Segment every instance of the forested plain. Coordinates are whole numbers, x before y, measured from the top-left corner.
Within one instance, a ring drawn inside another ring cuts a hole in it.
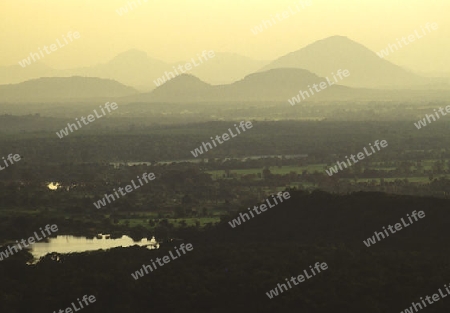
[[[0,173],[0,250],[51,222],[59,226],[58,235],[94,236],[99,233],[109,233],[114,237],[128,235],[137,240],[154,235],[162,245],[157,251],[136,247],[46,257],[34,265],[26,265],[32,255],[24,251],[0,262],[0,307],[2,312],[49,312],[66,307],[79,296],[94,294],[98,301],[84,310],[94,312],[231,312],[390,312],[401,311],[422,296],[434,293],[446,283],[449,276],[447,239],[450,176],[448,120],[442,119],[417,130],[414,123],[445,103],[311,103],[298,107],[277,103],[235,105],[175,104],[131,104],[118,107],[120,112],[59,139],[55,133],[89,111],[89,105],[71,106],[0,106],[0,157],[17,152],[23,159]],[[227,222],[274,193],[288,189],[292,196],[290,200],[235,228]],[[265,294],[288,277],[295,276],[316,262],[327,262],[329,270],[271,300]],[[130,275],[152,259],[163,256],[181,242],[194,244],[192,252],[136,281]],[[368,248],[362,243],[371,235],[415,210],[427,213],[423,220]],[[254,128],[196,158],[190,152],[213,136],[221,135],[241,120],[252,121]],[[154,173],[157,179],[101,209],[92,205],[95,201],[144,173]],[[324,171],[347,155],[359,152],[376,140],[387,140],[388,147],[331,177]],[[426,309],[430,312],[444,312],[448,306],[445,299]],[[54,190],[49,188],[50,182],[59,187]]]

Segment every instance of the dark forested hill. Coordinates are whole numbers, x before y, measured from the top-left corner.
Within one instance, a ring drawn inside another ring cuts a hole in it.
[[[95,295],[97,302],[85,310],[89,312],[267,312],[331,312],[360,313],[399,312],[421,297],[435,293],[447,283],[450,276],[449,253],[445,241],[448,236],[448,224],[450,220],[449,201],[426,198],[395,196],[379,193],[362,193],[340,196],[317,192],[310,194],[289,190],[292,198],[233,229],[227,223],[231,217],[224,217],[220,225],[205,232],[186,229],[176,235],[182,240],[163,245],[157,252],[135,247],[124,249],[62,256],[59,262],[48,257],[35,266],[24,265],[23,255],[0,262],[0,273],[3,282],[0,287],[1,312],[48,312],[67,307],[73,300],[86,294]],[[392,225],[415,210],[424,210],[426,217],[368,248],[361,242],[384,226]],[[266,293],[292,276],[297,276],[317,262],[326,262],[329,269],[272,299],[267,298]],[[192,243],[194,250],[135,281],[130,275],[153,259],[167,255],[182,243]],[[427,308],[427,312],[447,312],[450,307],[450,300],[444,299]]]
[[[255,217],[234,228],[225,222],[213,232],[218,235],[214,240],[220,238],[226,241],[240,242],[244,239],[249,241],[260,242],[295,242],[303,244],[315,244],[320,243],[326,245],[344,244],[356,247],[365,247],[362,241],[374,235],[374,231],[380,232],[390,224],[401,223],[401,217],[406,222],[410,223],[406,215],[415,211],[425,211],[426,217],[418,220],[396,233],[391,235],[373,246],[386,248],[405,249],[429,248],[439,250],[441,238],[446,235],[450,225],[450,212],[448,208],[449,202],[441,199],[427,198],[415,198],[404,196],[360,192],[345,196],[339,195],[334,195],[319,191],[308,194],[295,191],[289,200],[258,215],[254,213]]]

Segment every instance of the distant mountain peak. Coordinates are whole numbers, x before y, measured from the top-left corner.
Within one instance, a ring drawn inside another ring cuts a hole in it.
[[[246,84],[271,84],[279,82],[282,82],[287,85],[292,81],[302,81],[300,80],[309,81],[313,81],[321,77],[309,71],[304,69],[292,68],[274,68],[266,71],[254,73],[248,75],[243,79],[234,83],[235,84],[245,83]]]
[[[148,57],[147,53],[143,51],[136,49],[132,49],[128,50],[118,54],[116,57],[116,58],[125,57]]]
[[[136,62],[148,62],[149,58],[146,52],[135,49],[130,49],[115,56],[110,62],[114,63],[115,62],[131,62],[129,61]]]
[[[191,74],[184,73],[168,81],[164,84],[156,89],[156,90],[160,89],[175,88],[205,88],[211,86],[210,84],[204,82],[197,77]]]
[[[424,83],[423,79],[388,61],[380,58],[376,53],[363,45],[345,36],[336,35],[316,41],[298,50],[285,55],[277,59],[260,69],[260,72],[275,68],[297,68],[306,69],[322,77],[327,77],[339,69],[347,69],[350,73],[349,77],[343,80],[341,84],[354,87],[377,88],[391,88],[395,87],[416,85]]]
[[[78,99],[109,98],[126,96],[136,94],[137,90],[110,79],[105,79],[90,77],[73,76],[71,77],[43,77],[30,80],[16,84],[4,85],[0,85],[0,101],[23,102],[64,101],[70,101]]]
[[[259,72],[250,74],[245,77],[245,79],[252,77],[262,77],[266,76],[275,77],[277,76],[284,77],[288,74],[292,74],[297,75],[301,74],[313,77],[318,77],[317,75],[307,70],[298,68],[289,68],[285,67],[287,68],[273,68],[263,72]]]
[[[340,51],[345,51],[348,49],[353,49],[346,52],[354,52],[358,51],[359,53],[363,52],[365,53],[374,54],[374,53],[358,42],[353,40],[348,37],[339,35],[335,35],[313,42],[302,49],[312,49],[312,48],[316,49],[321,50],[325,53],[327,53],[330,51],[326,49],[332,49],[337,52]]]
[[[343,40],[354,41],[349,38],[349,37],[341,35],[332,35],[334,36],[330,36],[322,39],[323,40]]]

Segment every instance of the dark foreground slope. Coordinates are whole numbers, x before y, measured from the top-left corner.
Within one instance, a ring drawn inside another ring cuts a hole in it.
[[[449,252],[447,243],[450,215],[448,200],[387,195],[379,193],[360,193],[344,196],[339,196],[318,192],[308,194],[291,190],[292,199],[233,229],[227,223],[231,217],[224,218],[221,224],[205,232],[186,229],[178,234],[183,240],[166,244],[156,252],[136,247],[124,249],[64,256],[57,262],[48,257],[35,266],[25,266],[20,256],[0,263],[0,298],[1,312],[49,312],[68,307],[70,303],[85,294],[96,296],[97,301],[82,312],[324,312],[374,312],[400,312],[424,295],[431,295],[450,281]],[[266,293],[291,276],[297,276],[315,262],[327,262],[329,269],[272,299],[267,298]],[[425,212],[426,217],[368,248],[361,242],[384,226],[392,225],[415,210]],[[193,250],[136,281],[130,276],[144,264],[150,264],[150,260],[166,255],[182,242],[193,244]],[[449,312],[450,302],[449,297],[427,307],[426,312]]]

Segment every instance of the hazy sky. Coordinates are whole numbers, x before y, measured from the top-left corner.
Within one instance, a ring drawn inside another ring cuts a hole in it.
[[[69,31],[79,31],[80,38],[48,55],[42,61],[55,68],[68,68],[106,62],[119,53],[134,48],[147,52],[149,56],[169,62],[189,59],[203,50],[234,52],[257,59],[270,60],[298,49],[316,40],[335,35],[343,35],[359,42],[374,51],[379,51],[403,36],[408,36],[428,22],[437,22],[439,29],[393,53],[387,59],[397,64],[421,71],[450,71],[450,36],[448,16],[450,9],[450,0],[311,0],[311,5],[255,36],[250,29],[274,15],[298,4],[302,0],[163,0],[141,0],[141,5],[129,12],[120,17],[116,10],[127,5],[127,0],[0,0],[0,66],[13,65],[44,46],[54,43]]]

